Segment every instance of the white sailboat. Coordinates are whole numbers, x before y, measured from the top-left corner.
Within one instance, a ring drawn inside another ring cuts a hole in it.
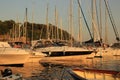
[[[20,65],[24,65],[24,64],[29,57],[29,52],[23,49],[17,48],[15,48],[11,47],[9,43],[7,42],[0,42],[0,65],[17,65],[15,66]]]
[[[67,43],[61,42],[56,43],[51,40],[36,40],[38,41],[34,41],[34,46],[33,47],[36,51],[48,54],[50,56],[62,56],[66,55],[64,56],[69,55],[79,55],[90,54],[94,51],[86,48],[79,47],[75,47],[71,46],[73,47],[67,45]]]
[[[50,56],[59,56],[68,55],[83,54],[90,54],[94,51],[92,50],[90,50],[86,48],[78,47],[73,47],[73,42],[72,38],[73,40],[72,35],[70,38],[70,44],[72,45],[68,46],[69,42],[65,42],[65,40],[63,41],[64,40],[59,41],[58,38],[59,40],[59,35],[58,37],[59,34],[57,30],[56,31],[56,41],[50,39],[50,38],[49,36],[47,40],[40,39],[42,40],[40,40],[34,41],[34,45],[33,46],[36,51],[48,54]],[[72,0],[70,2],[70,18],[71,16],[70,21],[71,25],[70,23],[71,27],[70,25],[71,32],[70,30],[71,35],[73,34],[72,28],[73,26],[72,25],[73,21],[72,20],[72,15],[71,17],[72,13]],[[57,27],[58,27],[58,23],[57,19],[58,15],[57,16],[56,6],[55,9],[55,22]],[[47,8],[46,23],[48,27],[48,6]]]

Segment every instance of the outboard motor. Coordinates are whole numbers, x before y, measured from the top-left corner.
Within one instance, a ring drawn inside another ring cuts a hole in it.
[[[10,68],[6,68],[5,70],[4,68],[4,71],[1,70],[2,77],[4,77],[12,75],[12,70]]]

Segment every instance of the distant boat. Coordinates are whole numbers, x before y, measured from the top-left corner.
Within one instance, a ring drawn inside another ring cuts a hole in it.
[[[14,65],[19,66],[17,65],[22,66],[23,66],[26,61],[29,57],[29,55],[30,55],[28,51],[24,50],[25,49],[15,48],[11,47],[9,43],[7,42],[0,42],[0,65],[12,65],[10,66]]]

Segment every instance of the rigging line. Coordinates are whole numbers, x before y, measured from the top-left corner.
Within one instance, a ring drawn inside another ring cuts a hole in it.
[[[120,41],[118,31],[117,33],[117,29],[113,18],[112,13],[110,10],[110,8],[107,2],[104,0],[105,4],[106,7],[108,12],[111,23],[113,27],[114,33],[115,31],[116,40],[119,41]]]
[[[81,6],[79,0],[77,0],[78,2],[78,4],[80,8],[82,14],[86,25],[88,29],[91,39],[93,39],[92,35],[90,31],[89,27],[84,14]]]

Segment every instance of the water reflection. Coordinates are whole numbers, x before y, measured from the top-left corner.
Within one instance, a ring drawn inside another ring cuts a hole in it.
[[[40,73],[41,73],[41,71],[45,68],[40,64],[38,63],[40,62],[27,62],[29,63],[25,63],[23,67],[19,67],[11,66],[13,67],[7,66],[0,66],[0,70],[3,70],[9,67],[12,71],[14,75],[15,72],[15,74],[18,73],[22,74],[23,77],[26,78],[26,79],[32,77],[30,76],[35,76]]]
[[[86,59],[87,62],[86,65],[82,66],[80,66],[81,64],[77,59],[76,63],[75,61],[73,62],[78,64],[79,62],[79,65],[77,66],[73,65],[65,66],[61,64],[53,64],[55,63],[50,64],[46,63],[48,64],[44,63],[42,64],[38,62],[31,62],[25,63],[24,67],[9,67],[12,69],[13,73],[18,73],[22,74],[25,79],[28,80],[61,80],[62,77],[63,79],[64,80],[75,80],[68,72],[67,70],[70,68],[76,67],[83,68],[85,67],[97,69],[109,70],[120,71],[120,56],[114,56],[110,57],[96,58]],[[87,72],[87,71],[83,73],[81,72],[79,72],[81,76],[82,76],[86,77],[92,75],[90,74],[94,74],[90,77],[93,78],[99,78],[99,80],[120,80],[120,77],[114,75],[113,77],[113,75],[98,73],[95,74],[94,72]],[[0,70],[2,70],[6,68],[7,67],[1,66],[0,65]],[[70,62],[72,62],[71,60]],[[120,74],[118,75],[120,76]]]
[[[59,65],[47,64],[43,64],[43,65],[45,68],[40,72],[38,73],[37,71],[37,74],[31,76],[31,77],[25,79],[30,80],[75,80],[67,71],[68,67],[66,67]]]
[[[76,74],[82,77],[87,79],[88,80],[120,80],[120,78],[116,77],[116,75],[109,74],[103,73],[94,72],[88,71],[77,71],[79,70],[73,72],[77,73]]]
[[[94,58],[93,63],[94,67],[100,69],[109,70],[120,71],[120,56],[115,56],[109,57],[109,56],[105,58]],[[109,58],[109,59],[108,60],[108,58]]]

